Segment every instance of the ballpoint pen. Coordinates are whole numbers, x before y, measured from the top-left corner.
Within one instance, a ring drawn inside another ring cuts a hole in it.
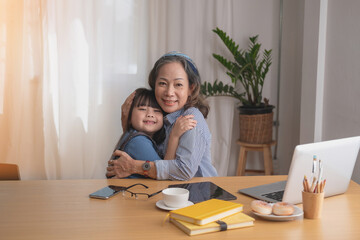
[[[317,159],[316,155],[313,155],[313,159],[312,172],[312,177],[314,178],[315,177],[316,167],[316,163]]]
[[[317,186],[318,184],[317,191],[320,192],[320,188],[319,188],[320,186],[319,185],[322,181],[322,177],[323,167],[321,159],[319,159],[319,168],[318,179]]]

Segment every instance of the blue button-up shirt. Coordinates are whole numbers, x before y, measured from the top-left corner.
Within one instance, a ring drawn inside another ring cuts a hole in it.
[[[197,122],[196,127],[186,132],[181,136],[176,153],[176,159],[172,160],[156,160],[155,162],[157,173],[157,179],[162,180],[166,179],[177,180],[189,180],[194,177],[206,177],[217,176],[217,172],[211,162],[211,135],[207,124],[201,112],[196,108],[192,107],[184,111],[183,109],[167,115],[164,120],[164,125],[166,132],[166,139],[160,148],[164,156],[166,150],[171,130],[177,118],[181,115],[194,115],[194,118]]]

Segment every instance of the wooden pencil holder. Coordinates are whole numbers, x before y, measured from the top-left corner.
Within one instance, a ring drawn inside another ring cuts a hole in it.
[[[303,205],[304,217],[310,219],[317,219],[321,217],[322,210],[323,206],[324,196],[324,192],[320,193],[318,193],[304,192],[303,190],[302,195]]]

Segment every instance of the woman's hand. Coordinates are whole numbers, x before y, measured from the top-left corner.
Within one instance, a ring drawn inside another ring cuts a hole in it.
[[[179,116],[176,121],[171,131],[171,135],[174,137],[180,138],[185,132],[192,129],[196,126],[197,122],[197,121],[193,119],[195,117],[192,115],[187,115],[185,116]]]
[[[126,153],[122,151],[118,150],[116,150],[113,154],[113,156],[118,157],[120,157],[114,160],[112,159],[108,161],[108,165],[106,175],[107,177],[118,178],[123,178],[129,176],[134,173],[134,163],[135,161]]]
[[[122,105],[121,108],[121,119],[123,131],[124,133],[127,129],[127,122],[129,114],[129,111],[134,98],[136,93],[136,91],[134,91],[134,92],[130,94]]]

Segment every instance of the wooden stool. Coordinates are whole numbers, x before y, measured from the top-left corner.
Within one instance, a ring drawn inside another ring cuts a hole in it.
[[[237,144],[241,145],[240,146],[240,151],[238,160],[237,175],[240,176],[244,175],[246,171],[249,172],[262,172],[266,174],[264,175],[269,175],[273,174],[272,157],[271,150],[271,146],[275,145],[277,141],[272,141],[271,143],[265,144],[253,144],[237,141]],[[264,162],[264,170],[246,170],[246,166],[247,154],[248,151],[256,151],[263,152]]]

